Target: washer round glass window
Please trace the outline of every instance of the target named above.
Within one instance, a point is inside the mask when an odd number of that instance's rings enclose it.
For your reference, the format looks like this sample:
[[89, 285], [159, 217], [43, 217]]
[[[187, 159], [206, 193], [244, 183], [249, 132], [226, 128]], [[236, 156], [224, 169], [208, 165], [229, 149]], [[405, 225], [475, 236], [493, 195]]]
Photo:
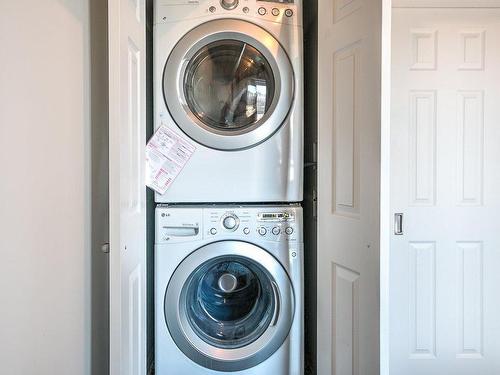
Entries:
[[189, 278], [185, 295], [185, 307], [189, 323], [198, 336], [210, 345], [220, 348], [229, 349], [239, 348], [247, 345], [259, 338], [268, 327], [274, 315], [275, 303], [271, 276], [263, 269], [255, 263], [248, 259], [240, 257], [221, 257], [213, 260], [197, 268]]
[[198, 119], [208, 126], [217, 130], [234, 131], [243, 130], [257, 123], [265, 116], [271, 105], [275, 92], [275, 81], [271, 66], [266, 59], [257, 49], [245, 42], [234, 40], [220, 40], [208, 44], [194, 55], [186, 69], [184, 77], [184, 94], [190, 110]]

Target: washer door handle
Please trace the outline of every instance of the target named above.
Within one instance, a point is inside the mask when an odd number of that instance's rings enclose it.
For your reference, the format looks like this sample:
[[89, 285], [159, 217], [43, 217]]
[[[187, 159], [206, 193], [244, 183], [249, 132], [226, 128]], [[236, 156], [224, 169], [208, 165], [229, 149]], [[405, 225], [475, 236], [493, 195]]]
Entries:
[[272, 320], [271, 326], [276, 326], [279, 316], [281, 307], [280, 304], [280, 299], [279, 290], [277, 285], [275, 281], [271, 281], [271, 283], [275, 300], [275, 307], [274, 316]]

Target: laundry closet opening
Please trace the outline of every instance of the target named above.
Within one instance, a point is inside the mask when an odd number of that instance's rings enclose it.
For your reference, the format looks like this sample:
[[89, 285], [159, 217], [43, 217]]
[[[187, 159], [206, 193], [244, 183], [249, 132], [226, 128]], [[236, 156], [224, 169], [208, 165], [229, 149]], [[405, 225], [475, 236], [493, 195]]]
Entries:
[[[291, 348], [298, 347], [297, 342], [304, 341], [303, 361], [300, 366], [308, 374], [315, 374], [316, 350], [316, 202], [317, 86], [317, 1], [308, 2], [302, 11], [295, 3], [262, 3], [269, 12], [258, 17], [276, 17], [273, 9], [280, 8], [280, 20], [268, 31], [251, 20], [241, 20], [247, 6], [258, 16], [258, 2], [243, 1], [234, 19], [226, 17], [204, 22], [194, 21], [183, 31], [172, 32], [170, 38], [155, 32], [156, 22], [171, 18], [179, 22], [173, 5], [161, 19], [155, 12], [155, 0], [146, 0], [147, 15], [146, 100], [147, 114], [146, 139], [150, 139], [158, 128], [158, 107], [167, 102], [166, 115], [173, 120], [171, 130], [188, 137], [197, 148], [196, 153], [205, 152], [205, 158], [192, 158], [185, 167], [164, 195], [147, 190], [147, 368], [158, 372], [155, 348], [159, 327], [155, 327], [155, 312], [158, 302], [165, 305], [165, 319], [170, 319], [165, 297], [175, 294], [169, 283], [170, 292], [155, 290], [155, 272], [160, 266], [155, 255], [155, 227], [160, 216], [164, 219], [179, 207], [194, 213], [201, 202], [204, 212], [216, 205], [224, 205], [224, 215], [237, 213], [235, 220], [243, 236], [247, 233], [242, 213], [257, 216], [265, 214], [297, 216], [297, 224], [280, 224], [268, 227], [266, 236], [273, 236], [276, 226], [289, 239], [300, 233], [298, 223], [303, 210], [304, 310], [303, 335], [292, 320], [287, 324], [286, 284], [271, 282], [267, 298], [267, 271], [257, 264], [231, 256], [230, 264], [209, 263], [200, 270], [209, 274], [213, 267], [236, 267], [239, 274], [258, 276], [267, 303], [275, 315], [271, 322], [279, 316], [277, 327], [283, 327], [283, 334], [290, 331], [288, 339], [277, 337], [277, 343], [266, 343], [268, 348], [233, 368], [213, 360], [212, 369], [219, 371], [249, 370], [263, 361], [286, 340], [292, 340]], [[244, 81], [247, 98], [255, 97], [255, 108], [233, 105], [240, 100], [236, 90], [232, 95], [232, 101], [224, 103], [210, 91], [213, 87], [204, 83], [210, 75], [218, 75], [219, 91], [224, 91], [227, 78], [239, 65], [246, 70], [238, 73]], [[286, 46], [287, 39], [279, 40], [279, 23], [292, 24], [299, 15], [303, 30], [304, 67], [293, 47]], [[202, 349], [213, 344], [220, 351], [231, 349], [219, 337], [214, 342], [209, 333], [211, 327], [197, 326], [196, 313], [186, 326], [179, 325], [179, 330], [194, 329], [192, 338], [196, 343], [200, 332], [204, 338], [198, 343]], [[168, 331], [179, 348], [195, 363], [206, 363], [206, 359], [184, 347], [182, 336], [176, 336], [176, 327], [171, 323]], [[202, 7], [204, 12], [225, 12], [218, 1], [204, 1], [199, 4], [184, 5], [196, 11]], [[223, 195], [216, 180], [230, 173], [234, 175], [233, 183], [226, 185]], [[305, 73], [303, 98], [293, 71]], [[274, 306], [272, 292], [277, 286], [282, 299], [278, 306]], [[256, 344], [266, 339], [268, 331], [256, 331]], [[261, 226], [248, 220], [247, 225], [252, 236]], [[203, 283], [204, 279], [194, 270], [190, 283]], [[196, 177], [197, 171], [211, 169], [211, 176]], [[189, 301], [190, 288], [177, 297]], [[263, 311], [259, 318], [264, 322], [273, 316]], [[271, 279], [280, 280], [280, 272], [276, 266]], [[167, 53], [158, 52], [158, 42], [166, 46]], [[303, 130], [295, 124], [300, 117], [304, 118]], [[260, 234], [244, 243], [259, 243]], [[291, 267], [287, 272], [293, 283], [295, 270]], [[241, 83], [233, 80], [230, 87], [241, 88]], [[179, 88], [178, 75], [183, 77], [184, 88]], [[294, 179], [302, 174], [301, 183], [298, 187]], [[288, 170], [282, 168], [287, 162], [294, 167]], [[219, 235], [206, 228], [200, 228], [205, 232]], [[182, 264], [185, 268], [190, 258], [186, 257]], [[213, 30], [226, 30], [218, 36]], [[228, 244], [227, 251], [238, 252]], [[291, 363], [290, 374], [297, 372]], [[303, 132], [303, 137], [296, 138], [297, 132]], [[162, 217], [157, 208], [165, 210]], [[158, 90], [163, 94], [159, 103]], [[189, 179], [198, 184], [186, 184]], [[239, 351], [237, 343], [232, 353]], [[212, 253], [222, 250], [213, 247]], [[233, 168], [238, 161], [241, 168]], [[270, 207], [256, 209], [249, 206]], [[288, 138], [289, 127], [293, 137]], [[296, 285], [296, 294], [302, 288]], [[255, 248], [251, 254], [259, 255]], [[163, 227], [170, 227], [166, 220]], [[161, 329], [167, 329], [163, 321]], [[228, 153], [233, 156], [229, 163]]]

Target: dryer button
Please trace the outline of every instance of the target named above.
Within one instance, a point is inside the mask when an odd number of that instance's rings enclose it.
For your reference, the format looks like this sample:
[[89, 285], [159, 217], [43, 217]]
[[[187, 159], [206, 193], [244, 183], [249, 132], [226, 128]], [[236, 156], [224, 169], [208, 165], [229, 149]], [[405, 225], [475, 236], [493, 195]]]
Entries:
[[258, 14], [262, 16], [266, 15], [267, 11], [266, 8], [262, 7], [261, 6], [258, 10]]
[[285, 11], [285, 15], [288, 17], [292, 17], [293, 15], [293, 10], [289, 9], [286, 9]]
[[258, 230], [258, 233], [262, 236], [266, 235], [267, 233], [267, 232], [266, 228], [262, 227], [261, 226]]
[[278, 227], [273, 227], [272, 231], [273, 235], [279, 235], [280, 233], [280, 228]]
[[275, 16], [279, 16], [280, 12], [281, 11], [277, 8], [273, 8], [272, 11], [272, 15]]
[[293, 233], [293, 229], [292, 227], [288, 227], [285, 229], [285, 233], [288, 235], [294, 234]]
[[212, 235], [216, 235], [217, 233], [217, 229], [215, 228], [211, 228], [210, 230], [210, 234]]
[[246, 235], [248, 235], [250, 233], [250, 229], [247, 227], [246, 227], [243, 229], [243, 233]]
[[231, 10], [236, 8], [238, 6], [239, 0], [221, 0], [220, 2], [222, 7], [227, 10]]

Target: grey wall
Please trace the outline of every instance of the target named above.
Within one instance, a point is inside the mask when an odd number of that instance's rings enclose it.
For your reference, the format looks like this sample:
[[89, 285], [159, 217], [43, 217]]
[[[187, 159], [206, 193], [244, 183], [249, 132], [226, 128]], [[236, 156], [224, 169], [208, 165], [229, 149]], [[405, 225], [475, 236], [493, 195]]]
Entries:
[[87, 0], [5, 0], [0, 2], [0, 43], [2, 47], [0, 62], [0, 340], [1, 373], [12, 375], [25, 375], [90, 374], [91, 328], [91, 242], [90, 209], [91, 196], [90, 61], [89, 5]]
[[109, 242], [109, 173], [108, 146], [109, 142], [108, 131], [108, 79], [107, 6], [107, 0], [90, 0], [91, 71], [91, 132], [92, 154], [92, 210], [91, 214], [92, 226], [91, 254], [92, 260], [92, 298], [91, 302], [92, 310], [92, 338], [91, 363], [92, 375], [109, 375], [109, 256], [101, 251], [101, 244]]

